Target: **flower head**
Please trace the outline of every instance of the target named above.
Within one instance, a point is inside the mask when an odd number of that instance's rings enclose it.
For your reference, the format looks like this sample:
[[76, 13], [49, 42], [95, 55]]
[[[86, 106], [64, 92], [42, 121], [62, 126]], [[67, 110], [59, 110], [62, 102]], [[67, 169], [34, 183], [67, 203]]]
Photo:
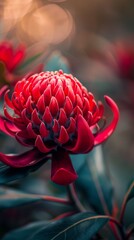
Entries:
[[[1, 154], [1, 160], [5, 163], [13, 167], [25, 167], [34, 164], [48, 154], [52, 154], [52, 174], [51, 176], [53, 181], [60, 184], [68, 184], [75, 180], [77, 177], [70, 160], [69, 153], [76, 154], [90, 152], [94, 146], [99, 144], [106, 140], [112, 133], [117, 125], [119, 114], [117, 106], [112, 99], [105, 95], [105, 99], [107, 103], [111, 108], [114, 114], [114, 117], [111, 123], [103, 131], [98, 124], [101, 119], [103, 119], [104, 107], [101, 101], [97, 104], [92, 94], [74, 77], [70, 74], [65, 74], [62, 70], [54, 72], [43, 72], [39, 74], [35, 74], [16, 83], [15, 87], [10, 100], [8, 96], [8, 92], [4, 89], [1, 91], [5, 92], [5, 99], [4, 112], [5, 116], [0, 118], [1, 124], [1, 130], [17, 139], [23, 145], [33, 148], [28, 155], [11, 157], [11, 156]], [[12, 109], [12, 116], [8, 111], [8, 107]]]
[[2, 80], [8, 82], [12, 82], [14, 79], [15, 71], [20, 64], [24, 58], [25, 54], [25, 50], [24, 46], [20, 45], [18, 48], [14, 49], [11, 43], [7, 41], [5, 41], [0, 43], [0, 72], [2, 76], [1, 75]]

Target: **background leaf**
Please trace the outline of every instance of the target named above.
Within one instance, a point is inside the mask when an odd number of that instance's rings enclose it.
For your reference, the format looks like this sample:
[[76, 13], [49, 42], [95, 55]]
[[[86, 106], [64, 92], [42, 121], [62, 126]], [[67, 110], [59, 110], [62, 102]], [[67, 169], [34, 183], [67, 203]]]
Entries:
[[25, 68], [29, 65], [31, 64], [39, 58], [42, 54], [43, 53], [39, 53], [27, 59], [24, 63], [19, 66], [17, 70], [21, 70]]
[[133, 198], [134, 198], [134, 180], [133, 180], [129, 187], [127, 192], [125, 196], [126, 200], [126, 202], [127, 202]]
[[[83, 204], [84, 203], [84, 201], [88, 208], [89, 206], [93, 208], [97, 213], [102, 214], [112, 214], [113, 206], [113, 191], [112, 186], [105, 167], [103, 161], [102, 150], [100, 146], [95, 148], [92, 152], [81, 158], [81, 164], [78, 164], [79, 166], [77, 170], [79, 176], [75, 183], [77, 192], [78, 194], [80, 193]], [[75, 167], [76, 164], [77, 166], [77, 159], [73, 161]], [[76, 155], [72, 158], [76, 158], [78, 157]]]
[[58, 51], [54, 51], [56, 52], [53, 52], [47, 61], [47, 63], [45, 65], [45, 71], [56, 71], [60, 69], [64, 70], [62, 71], [66, 73], [70, 73], [70, 71], [69, 64], [66, 58], [62, 56], [62, 54]]
[[35, 171], [39, 168], [44, 164], [44, 161], [41, 161], [39, 162], [35, 165], [23, 168], [13, 168], [4, 164], [0, 163], [0, 184], [5, 184], [13, 181], [18, 180], [22, 178], [27, 176], [30, 173]]
[[126, 208], [128, 202], [133, 198], [134, 198], [134, 180], [133, 180], [130, 185], [126, 194], [125, 195], [122, 205], [121, 209], [120, 218], [121, 223], [122, 222], [124, 217], [124, 215]]
[[26, 204], [33, 203], [31, 202], [36, 202], [42, 199], [43, 199], [43, 197], [33, 194], [29, 194], [20, 192], [12, 189], [1, 187], [0, 190], [0, 209], [7, 208], [9, 208], [19, 206]]
[[12, 239], [13, 240], [22, 240], [26, 239], [26, 240], [31, 238], [32, 236], [33, 235], [38, 231], [42, 229], [47, 223], [47, 221], [40, 221], [42, 222], [37, 222], [29, 224], [28, 225], [21, 228], [12, 232], [8, 232], [10, 233], [6, 235], [3, 239], [4, 240]]
[[[60, 198], [56, 198], [54, 197], [35, 194], [23, 193], [23, 192], [8, 188], [2, 187], [0, 189], [0, 209], [9, 208], [25, 205], [26, 204], [38, 202], [42, 200], [42, 201], [47, 203], [52, 202], [56, 203], [70, 206], [69, 202], [66, 200]], [[72, 205], [71, 207], [73, 207]]]
[[23, 240], [26, 235], [25, 232], [29, 233], [29, 237], [27, 234], [27, 240], [56, 240], [61, 240], [65, 239], [74, 240], [89, 240], [105, 225], [108, 220], [109, 219], [102, 216], [98, 216], [92, 213], [89, 212], [83, 213], [76, 214], [70, 217], [65, 218], [57, 221], [54, 221], [48, 224], [40, 229], [40, 225], [37, 232], [32, 233], [33, 228], [32, 227], [30, 232], [30, 226], [28, 227], [22, 228], [12, 232], [3, 238], [3, 240], [11, 240], [9, 239], [15, 240], [20, 239], [18, 240]]

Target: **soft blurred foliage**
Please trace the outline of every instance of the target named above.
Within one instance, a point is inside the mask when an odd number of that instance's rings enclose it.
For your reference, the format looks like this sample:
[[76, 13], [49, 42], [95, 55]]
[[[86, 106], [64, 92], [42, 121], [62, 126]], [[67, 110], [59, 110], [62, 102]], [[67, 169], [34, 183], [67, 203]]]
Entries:
[[[26, 62], [25, 67], [21, 65], [18, 71], [26, 74], [29, 72], [35, 72], [37, 66], [44, 65], [43, 70], [57, 70], [62, 69], [75, 75], [98, 99], [103, 101], [103, 96], [108, 95], [116, 101], [120, 110], [120, 120], [117, 128], [115, 132], [112, 136], [102, 147], [106, 174], [111, 176], [112, 185], [114, 190], [112, 190], [111, 185], [108, 181], [107, 176], [103, 178], [99, 171], [97, 176], [102, 185], [107, 183], [106, 189], [102, 189], [106, 202], [110, 202], [108, 208], [116, 213], [116, 209], [112, 209], [112, 203], [109, 198], [112, 193], [115, 197], [117, 206], [121, 206], [122, 200], [127, 190], [129, 182], [133, 180], [134, 172], [134, 129], [133, 125], [134, 119], [134, 30], [134, 17], [133, 13], [134, 5], [134, 0], [92, 0], [94, 1], [70, 0], [1, 0], [0, 3], [0, 41], [6, 40], [12, 42], [14, 46], [21, 44], [26, 45], [26, 59], [30, 59], [34, 56], [38, 56], [34, 61]], [[42, 221], [50, 219], [57, 216], [57, 212], [63, 214], [63, 206], [45, 204], [35, 201], [33, 206], [27, 205], [20, 208], [0, 209], [0, 232], [1, 234], [30, 222], [38, 220]], [[27, 193], [42, 194], [51, 194], [62, 197], [66, 196], [66, 190], [50, 182], [49, 177], [50, 173], [49, 162], [37, 171], [28, 176], [23, 179], [14, 181], [6, 185]], [[85, 155], [82, 161], [75, 156], [74, 163], [81, 172], [80, 177], [76, 183], [76, 187], [80, 189], [80, 200], [84, 191], [85, 200], [83, 200], [86, 207], [92, 191], [96, 200], [98, 195], [94, 190], [92, 175], [87, 176], [87, 167], [83, 176], [84, 167], [80, 166], [85, 159]], [[0, 133], [0, 151], [6, 153], [23, 152], [22, 146]], [[133, 211], [134, 203], [131, 201], [125, 214], [126, 218], [126, 226], [134, 221], [134, 216]], [[96, 210], [99, 213], [103, 213], [103, 209], [95, 201], [91, 202], [91, 208]], [[103, 166], [95, 162], [92, 166], [94, 173]], [[91, 191], [84, 190], [91, 184]], [[109, 116], [108, 110], [105, 115]]]

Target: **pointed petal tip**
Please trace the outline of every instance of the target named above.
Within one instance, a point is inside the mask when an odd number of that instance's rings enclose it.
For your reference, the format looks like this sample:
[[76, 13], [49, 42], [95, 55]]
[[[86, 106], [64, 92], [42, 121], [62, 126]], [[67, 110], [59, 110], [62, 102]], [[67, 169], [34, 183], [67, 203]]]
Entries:
[[107, 138], [111, 136], [111, 135], [114, 131], [116, 127], [119, 120], [119, 109], [117, 105], [114, 101], [113, 99], [106, 95], [104, 97], [106, 102], [109, 106], [111, 109], [113, 114], [113, 118], [110, 124], [101, 132], [96, 136], [94, 144], [97, 145], [101, 144], [102, 143], [106, 140], [107, 140]]
[[8, 85], [4, 85], [1, 89], [0, 87], [0, 98], [5, 94], [8, 89]]
[[77, 179], [78, 175], [75, 173], [73, 173], [64, 168], [61, 168], [57, 170], [53, 176], [51, 176], [52, 181], [57, 184], [62, 185], [68, 185], [75, 181]]
[[94, 144], [94, 137], [87, 122], [81, 114], [79, 114], [77, 118], [77, 130], [78, 134], [77, 139], [75, 145], [76, 146], [70, 147], [66, 147], [66, 149], [73, 153], [86, 153], [88, 152], [93, 148]]
[[114, 119], [116, 119], [116, 123], [118, 123], [120, 112], [119, 114], [119, 109], [117, 105], [113, 99], [106, 95], [104, 97], [106, 102], [110, 107], [112, 110], [114, 115]]

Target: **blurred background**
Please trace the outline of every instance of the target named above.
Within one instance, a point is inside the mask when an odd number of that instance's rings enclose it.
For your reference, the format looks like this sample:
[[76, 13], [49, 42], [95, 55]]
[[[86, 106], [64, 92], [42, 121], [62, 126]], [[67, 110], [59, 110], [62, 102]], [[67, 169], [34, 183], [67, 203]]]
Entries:
[[[108, 166], [112, 180], [118, 204], [121, 204], [122, 200], [127, 188], [128, 184], [133, 177], [134, 167], [134, 72], [134, 16], [133, 12], [134, 6], [134, 0], [116, 0], [76, 0], [16, 0], [12, 1], [8, 0], [0, 0], [0, 41], [8, 40], [15, 46], [24, 45], [26, 49], [26, 60], [38, 54], [38, 58], [24, 68], [17, 69], [15, 73], [24, 74], [36, 70], [36, 66], [43, 64], [42, 70], [57, 70], [62, 67], [65, 72], [70, 72], [74, 75], [100, 100], [104, 103], [103, 95], [108, 95], [116, 101], [120, 110], [120, 120], [117, 129], [110, 139], [102, 146], [105, 164]], [[56, 187], [51, 184], [44, 181], [50, 174], [46, 167], [44, 167], [30, 177], [26, 178], [19, 183], [19, 188], [30, 192], [47, 194], [53, 191], [58, 191]], [[20, 146], [16, 149], [14, 141], [9, 143], [8, 138], [3, 140], [2, 135], [1, 140], [1, 149], [5, 152], [14, 152], [22, 149]], [[108, 123], [110, 120], [110, 113], [107, 109]], [[128, 210], [128, 222], [130, 219], [130, 213]], [[34, 182], [31, 189], [31, 181]], [[132, 203], [127, 207], [129, 208]], [[15, 186], [15, 184], [10, 185]]]

